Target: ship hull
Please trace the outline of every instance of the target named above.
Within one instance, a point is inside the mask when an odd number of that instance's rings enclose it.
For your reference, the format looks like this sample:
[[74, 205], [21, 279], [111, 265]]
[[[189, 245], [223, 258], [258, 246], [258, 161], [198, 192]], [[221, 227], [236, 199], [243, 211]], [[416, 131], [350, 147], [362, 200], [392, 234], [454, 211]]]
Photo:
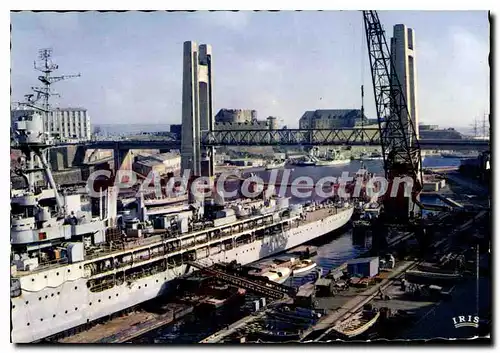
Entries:
[[[36, 341], [107, 316], [130, 307], [155, 298], [169, 291], [172, 280], [193, 270], [189, 265], [184, 264], [146, 277], [140, 278], [130, 283], [124, 283], [100, 292], [91, 292], [87, 287], [87, 279], [81, 267], [76, 264], [66, 273], [66, 267], [59, 268], [63, 275], [56, 278], [47, 278], [39, 290], [34, 290], [36, 282], [30, 290], [23, 290], [19, 297], [11, 298], [12, 316], [12, 323], [11, 340], [15, 343], [26, 343]], [[267, 237], [235, 248], [210, 255], [208, 259], [214, 262], [229, 262], [235, 260], [242, 264], [247, 264], [294, 247], [331, 232], [345, 225], [350, 220], [354, 208], [348, 208], [314, 222], [304, 224], [279, 234]]]
[[351, 161], [349, 160], [333, 160], [331, 161], [320, 161], [315, 163], [316, 166], [332, 166], [345, 165], [350, 164]]

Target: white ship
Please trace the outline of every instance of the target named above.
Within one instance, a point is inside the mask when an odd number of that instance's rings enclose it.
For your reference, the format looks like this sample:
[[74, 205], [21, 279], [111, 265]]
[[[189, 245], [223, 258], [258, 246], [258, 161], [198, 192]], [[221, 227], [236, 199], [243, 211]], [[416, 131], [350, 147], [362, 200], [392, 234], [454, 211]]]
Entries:
[[[348, 222], [353, 212], [353, 206], [338, 207], [331, 204], [307, 209], [287, 207], [265, 215], [254, 215], [237, 220], [234, 214], [219, 218], [201, 231], [192, 231], [195, 223], [177, 215], [173, 218], [178, 224], [177, 230], [166, 230], [161, 234], [137, 238], [133, 240], [117, 239], [113, 242], [102, 236], [105, 229], [93, 228], [86, 229], [87, 223], [54, 227], [54, 233], [48, 232], [48, 227], [27, 229], [11, 228], [11, 237], [16, 245], [21, 245], [20, 240], [44, 235], [45, 239], [23, 244], [24, 253], [16, 253], [20, 258], [12, 269], [11, 275], [12, 341], [18, 343], [36, 341], [114, 313], [153, 298], [167, 291], [171, 280], [193, 270], [186, 262], [205, 259], [212, 263], [236, 261], [242, 264], [247, 264], [294, 247], [339, 228]], [[110, 221], [106, 219], [88, 223], [88, 227]]]
[[370, 154], [362, 154], [360, 158], [362, 161], [379, 160], [383, 160], [383, 157], [381, 153], [377, 152], [373, 152]]
[[313, 161], [315, 166], [326, 166], [345, 165], [351, 163], [350, 159], [345, 158], [339, 151], [333, 150], [326, 151], [323, 156], [322, 155], [320, 159], [319, 153], [317, 148], [311, 151], [309, 158]]
[[470, 158], [477, 158], [478, 155], [473, 153], [458, 153], [446, 152], [442, 152], [440, 157], [447, 158], [465, 159]]
[[315, 165], [318, 166], [327, 166], [344, 165], [349, 164], [351, 161], [349, 159], [341, 158], [339, 159], [319, 159], [315, 161]]
[[[26, 180], [26, 190], [11, 190], [11, 276], [10, 280], [11, 306], [11, 340], [15, 343], [34, 342], [107, 316], [154, 298], [168, 291], [173, 279], [195, 270], [189, 263], [195, 261], [214, 263], [236, 261], [242, 264], [247, 264], [294, 247], [342, 227], [349, 221], [353, 213], [353, 208], [350, 204], [289, 205], [288, 199], [266, 195], [266, 200], [240, 200], [231, 204], [225, 203], [225, 210], [217, 210], [217, 195], [207, 202], [169, 204], [160, 200], [145, 201], [142, 194], [134, 201], [128, 202], [130, 210], [118, 213], [117, 191], [113, 186], [94, 199], [77, 194], [65, 195], [58, 190], [44, 154], [50, 140], [44, 132], [42, 115], [36, 113], [19, 118], [15, 130], [18, 147], [26, 157], [18, 172]], [[50, 188], [42, 188], [37, 185], [35, 176], [44, 172]], [[48, 72], [40, 77], [46, 92], [50, 92]], [[48, 111], [48, 94], [45, 94], [42, 112]]]

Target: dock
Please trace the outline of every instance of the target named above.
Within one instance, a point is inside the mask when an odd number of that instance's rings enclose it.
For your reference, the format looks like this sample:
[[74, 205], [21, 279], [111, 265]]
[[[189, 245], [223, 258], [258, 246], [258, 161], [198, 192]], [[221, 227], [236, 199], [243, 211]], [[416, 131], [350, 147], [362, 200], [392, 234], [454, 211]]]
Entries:
[[[354, 296], [346, 301], [346, 298], [342, 296], [336, 296], [342, 301], [344, 301], [338, 309], [328, 314], [319, 320], [319, 322], [303, 333], [301, 342], [318, 342], [332, 330], [336, 323], [351, 316], [378, 295], [384, 289], [391, 285], [392, 281], [402, 275], [407, 270], [412, 268], [416, 265], [417, 261], [404, 261], [397, 266], [388, 276], [379, 283]], [[316, 332], [321, 332], [320, 336], [313, 334]], [[317, 337], [313, 339], [308, 338], [309, 335]]]
[[[230, 325], [227, 328], [217, 332], [212, 335], [207, 337], [198, 343], [221, 343], [227, 337], [234, 333], [239, 329], [244, 327], [251, 323], [263, 318], [267, 315], [267, 311], [268, 310], [264, 309], [260, 311], [245, 317]], [[274, 302], [273, 301], [273, 305], [284, 304], [291, 304], [293, 299], [287, 298], [278, 301]]]

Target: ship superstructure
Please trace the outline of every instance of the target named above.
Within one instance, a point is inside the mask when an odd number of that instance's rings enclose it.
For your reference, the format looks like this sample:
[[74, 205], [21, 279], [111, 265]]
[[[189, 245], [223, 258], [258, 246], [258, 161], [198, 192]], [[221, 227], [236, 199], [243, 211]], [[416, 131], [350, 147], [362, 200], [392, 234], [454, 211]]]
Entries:
[[[288, 198], [266, 195], [261, 198], [224, 202], [223, 196], [216, 194], [213, 198], [192, 204], [183, 202], [161, 205], [161, 200], [145, 202], [144, 193], [139, 193], [128, 210], [118, 210], [118, 191], [114, 186], [100, 191], [98, 211], [91, 209], [92, 198], [79, 194], [66, 195], [58, 190], [45, 157], [45, 150], [50, 144], [50, 138], [43, 131], [42, 112], [21, 118], [16, 127], [18, 146], [28, 158], [18, 173], [25, 176], [27, 187], [22, 190], [12, 190], [11, 205], [11, 340], [17, 343], [36, 341], [107, 316], [156, 297], [167, 292], [176, 278], [195, 270], [189, 263], [199, 261], [207, 264], [236, 261], [242, 264], [247, 264], [291, 248], [330, 232], [346, 224], [352, 216], [353, 208], [350, 204], [332, 201], [306, 206], [290, 205]], [[48, 188], [37, 184], [33, 175], [42, 171], [48, 183]]]

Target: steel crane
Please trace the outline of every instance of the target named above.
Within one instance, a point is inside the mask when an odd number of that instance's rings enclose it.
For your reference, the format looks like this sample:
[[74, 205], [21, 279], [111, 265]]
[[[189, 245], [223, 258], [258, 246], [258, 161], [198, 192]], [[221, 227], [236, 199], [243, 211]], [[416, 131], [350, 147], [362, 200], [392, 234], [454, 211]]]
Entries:
[[[390, 184], [383, 202], [385, 211], [388, 216], [401, 220], [407, 220], [409, 215], [415, 211], [415, 204], [419, 205], [418, 196], [422, 188], [421, 153], [419, 144], [413, 124], [408, 111], [405, 95], [395, 69], [380, 20], [376, 11], [363, 11], [364, 24], [373, 85], [384, 165], [385, 175]], [[403, 184], [398, 190], [396, 197], [389, 197], [396, 178], [410, 177], [413, 181], [411, 193], [411, 203], [409, 198], [404, 196]]]

